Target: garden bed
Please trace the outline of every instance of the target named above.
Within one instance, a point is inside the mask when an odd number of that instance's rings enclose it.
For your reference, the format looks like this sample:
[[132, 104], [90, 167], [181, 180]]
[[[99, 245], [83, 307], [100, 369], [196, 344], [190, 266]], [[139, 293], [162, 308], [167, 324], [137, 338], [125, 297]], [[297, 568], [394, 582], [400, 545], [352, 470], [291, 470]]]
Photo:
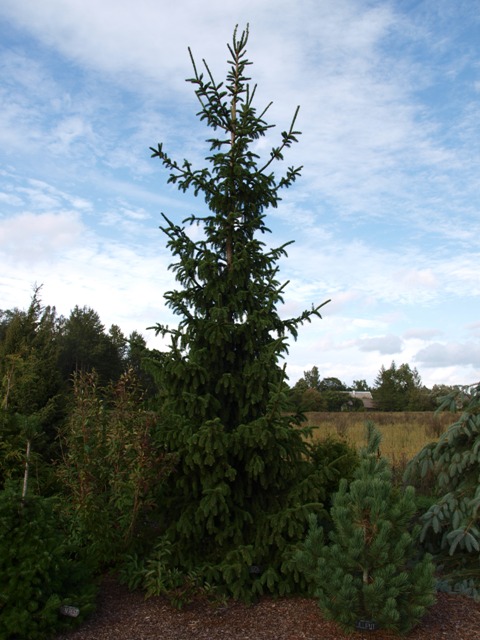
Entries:
[[[290, 640], [322, 640], [373, 639], [396, 637], [381, 630], [346, 634], [334, 623], [324, 619], [314, 600], [294, 597], [276, 599], [264, 597], [257, 604], [249, 606], [234, 602], [211, 605], [198, 601], [179, 611], [173, 608], [164, 598], [156, 597], [145, 599], [141, 592], [131, 592], [109, 576], [102, 583], [96, 612], [76, 630], [57, 636], [55, 640]], [[436, 602], [429, 610], [420, 624], [406, 637], [412, 640], [480, 640], [480, 604], [468, 598], [451, 594], [439, 593]]]

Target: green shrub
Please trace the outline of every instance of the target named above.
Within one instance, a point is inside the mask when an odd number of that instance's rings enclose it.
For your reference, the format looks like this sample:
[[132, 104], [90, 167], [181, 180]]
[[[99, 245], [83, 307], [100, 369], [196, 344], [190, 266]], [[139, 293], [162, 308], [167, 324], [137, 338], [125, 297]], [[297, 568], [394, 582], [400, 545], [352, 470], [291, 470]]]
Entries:
[[479, 567], [480, 551], [480, 383], [464, 387], [460, 387], [446, 396], [439, 410], [446, 409], [456, 412], [461, 411], [456, 420], [440, 438], [438, 442], [429, 444], [421, 450], [408, 466], [405, 475], [406, 481], [423, 485], [428, 481], [428, 493], [431, 497], [421, 518], [421, 539], [426, 549], [434, 554], [444, 584], [448, 583], [453, 590], [464, 592], [469, 591], [474, 595], [480, 591]]
[[200, 574], [193, 571], [186, 574], [178, 569], [170, 566], [172, 547], [168, 540], [159, 538], [150, 556], [141, 558], [136, 554], [126, 556], [118, 574], [121, 582], [127, 585], [130, 590], [140, 588], [145, 590], [146, 597], [164, 595], [173, 606], [180, 609], [192, 601], [201, 599], [207, 602], [220, 601], [225, 602], [225, 598], [218, 589], [206, 582]]
[[101, 569], [114, 563], [124, 554], [132, 551], [131, 547], [137, 545], [143, 535], [151, 536], [151, 531], [145, 526], [148, 514], [155, 507], [158, 490], [165, 476], [169, 474], [173, 465], [173, 456], [167, 456], [156, 440], [158, 417], [143, 409], [141, 391], [133, 371], [129, 370], [121, 376], [118, 382], [106, 388], [99, 388], [97, 373], [75, 373], [73, 380], [73, 404], [68, 420], [61, 434], [64, 453], [63, 465], [59, 467], [58, 474], [63, 483], [66, 496], [64, 512], [77, 545], [83, 547], [91, 560]]
[[345, 440], [328, 435], [324, 440], [313, 442], [310, 453], [313, 464], [318, 469], [322, 469], [326, 477], [325, 490], [328, 495], [337, 491], [341, 478], [351, 480], [360, 460], [356, 449]]
[[[52, 500], [40, 497], [28, 497], [23, 500], [8, 487], [0, 493], [0, 639], [5, 640], [33, 640], [50, 637], [52, 633], [60, 629], [69, 627], [81, 620], [92, 611], [96, 588], [91, 576], [83, 563], [72, 554], [59, 527]], [[78, 618], [65, 617], [60, 611], [60, 606], [70, 605], [80, 609]]]
[[387, 462], [377, 455], [381, 435], [369, 424], [369, 447], [362, 452], [362, 458], [350, 486], [344, 478], [334, 498], [331, 512], [334, 528], [329, 534], [329, 544], [325, 539], [323, 529], [319, 527], [315, 516], [311, 517], [309, 534], [297, 555], [298, 566], [310, 581], [323, 613], [350, 630], [361, 622], [403, 633], [407, 632], [417, 623], [427, 607], [434, 601], [433, 563], [428, 555], [419, 560], [416, 544], [419, 527], [410, 532], [410, 523], [416, 509], [413, 486], [401, 492], [394, 487]]

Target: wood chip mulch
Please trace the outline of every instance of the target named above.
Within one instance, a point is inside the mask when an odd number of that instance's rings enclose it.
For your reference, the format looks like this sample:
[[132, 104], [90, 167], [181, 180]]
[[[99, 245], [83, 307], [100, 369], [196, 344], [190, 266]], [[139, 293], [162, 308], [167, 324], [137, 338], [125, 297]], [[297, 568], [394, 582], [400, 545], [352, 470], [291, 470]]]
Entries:
[[[131, 592], [109, 576], [102, 583], [96, 612], [76, 630], [56, 636], [55, 640], [267, 640], [377, 640], [395, 638], [393, 634], [379, 630], [345, 634], [337, 624], [325, 620], [314, 600], [303, 598], [262, 598], [257, 604], [249, 606], [232, 601], [225, 605], [211, 605], [197, 602], [180, 610], [175, 609], [162, 597], [145, 598], [141, 592]], [[462, 596], [438, 593], [436, 602], [428, 611], [419, 625], [406, 637], [410, 640], [480, 640], [480, 604]]]

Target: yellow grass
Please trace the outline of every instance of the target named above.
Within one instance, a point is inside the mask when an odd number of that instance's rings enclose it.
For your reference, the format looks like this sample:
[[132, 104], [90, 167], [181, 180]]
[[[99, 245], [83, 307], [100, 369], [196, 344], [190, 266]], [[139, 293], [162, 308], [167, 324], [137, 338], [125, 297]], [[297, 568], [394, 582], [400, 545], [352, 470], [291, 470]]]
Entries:
[[313, 439], [325, 439], [328, 435], [341, 436], [358, 449], [365, 445], [365, 424], [367, 420], [371, 420], [382, 434], [381, 455], [389, 459], [393, 466], [403, 466], [412, 458], [428, 443], [437, 441], [439, 437], [456, 419], [455, 414], [445, 412], [440, 414], [435, 414], [431, 412], [370, 412], [348, 413], [308, 412], [306, 416], [308, 425], [317, 427], [313, 433]]

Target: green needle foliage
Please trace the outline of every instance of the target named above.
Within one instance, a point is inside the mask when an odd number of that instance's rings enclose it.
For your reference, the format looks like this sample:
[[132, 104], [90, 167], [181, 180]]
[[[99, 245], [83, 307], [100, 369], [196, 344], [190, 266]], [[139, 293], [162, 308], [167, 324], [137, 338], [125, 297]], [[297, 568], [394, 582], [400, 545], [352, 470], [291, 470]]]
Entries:
[[237, 597], [248, 598], [265, 591], [288, 592], [295, 588], [295, 578], [287, 567], [291, 544], [303, 536], [308, 512], [321, 509], [323, 476], [311, 463], [300, 420], [286, 415], [288, 401], [284, 370], [278, 363], [288, 350], [287, 336], [296, 337], [299, 325], [319, 315], [320, 304], [292, 319], [281, 319], [276, 307], [283, 302], [284, 286], [277, 281], [279, 258], [286, 254], [286, 245], [269, 250], [259, 238], [269, 231], [265, 224], [265, 209], [278, 206], [280, 189], [289, 187], [298, 176], [301, 168], [289, 167], [280, 179], [273, 172], [273, 163], [283, 160], [283, 153], [296, 141], [295, 118], [264, 160], [258, 154], [258, 142], [273, 127], [264, 120], [268, 107], [258, 114], [254, 104], [255, 89], [246, 74], [249, 63], [246, 56], [248, 29], [239, 36], [234, 32], [226, 84], [216, 82], [206, 62], [204, 74], [199, 71], [192, 56], [194, 77], [190, 79], [200, 103], [199, 117], [216, 133], [209, 141], [208, 167], [195, 170], [187, 159], [179, 164], [164, 151], [162, 144], [151, 150], [169, 172], [169, 182], [203, 197], [210, 211], [204, 217], [190, 216], [181, 225], [199, 225], [203, 231], [200, 239], [192, 239], [185, 228], [164, 217], [168, 246], [177, 260], [171, 267], [181, 288], [164, 294], [168, 305], [180, 319], [176, 329], [157, 324], [155, 332], [170, 337], [170, 349], [160, 360], [165, 446], [180, 459], [162, 502], [164, 542], [168, 558], [168, 564], [181, 572], [193, 572]]
[[[60, 527], [60, 520], [54, 509], [53, 499], [27, 495], [23, 500], [10, 486], [0, 492], [0, 637], [4, 640], [38, 640], [51, 638], [55, 631], [68, 628], [84, 619], [93, 609], [97, 588], [89, 570], [73, 551]], [[79, 616], [75, 618], [65, 617], [61, 612], [62, 605], [69, 605], [79, 609]]]
[[316, 517], [312, 517], [309, 533], [303, 546], [297, 555], [298, 565], [309, 578], [323, 612], [346, 628], [351, 629], [361, 622], [372, 623], [379, 627], [403, 633], [407, 632], [419, 621], [425, 610], [434, 600], [433, 564], [429, 556], [417, 557], [416, 542], [419, 527], [410, 532], [410, 524], [416, 509], [413, 487], [409, 487], [402, 493], [393, 487], [390, 469], [386, 461], [377, 455], [381, 436], [369, 422], [368, 447], [363, 452], [361, 462], [350, 486], [345, 479], [341, 481], [339, 492], [334, 496], [331, 514], [334, 526], [326, 545], [322, 528], [318, 526]]

